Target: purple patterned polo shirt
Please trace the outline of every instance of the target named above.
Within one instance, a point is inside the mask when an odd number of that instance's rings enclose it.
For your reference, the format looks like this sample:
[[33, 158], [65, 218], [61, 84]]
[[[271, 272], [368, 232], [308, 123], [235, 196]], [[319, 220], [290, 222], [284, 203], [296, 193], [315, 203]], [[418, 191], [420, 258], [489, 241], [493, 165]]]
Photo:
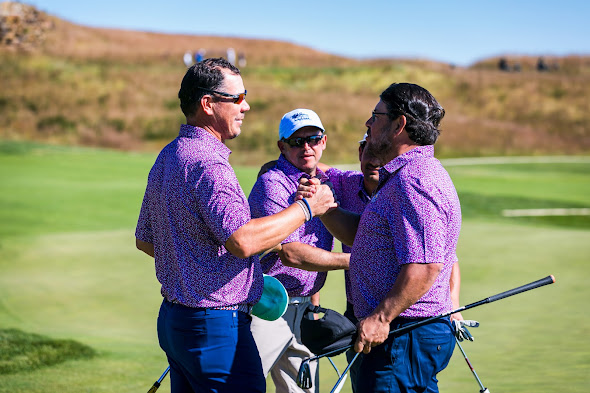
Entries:
[[452, 310], [449, 282], [452, 266], [457, 261], [456, 250], [461, 224], [461, 211], [458, 196], [449, 175], [434, 155], [434, 146], [420, 146], [393, 159], [380, 170], [379, 187], [362, 215], [357, 234], [353, 246], [350, 265], [351, 286], [355, 317], [363, 318], [370, 314], [385, 297], [392, 287], [403, 265], [410, 263], [442, 263], [443, 267], [431, 289], [415, 304], [400, 314], [401, 317], [414, 318], [434, 316]]
[[[297, 189], [299, 179], [303, 176], [310, 177], [295, 167], [281, 154], [275, 166], [258, 178], [249, 196], [249, 202], [253, 219], [278, 213], [294, 203], [294, 199]], [[265, 273], [278, 279], [285, 287], [290, 296], [310, 296], [319, 291], [324, 284], [327, 273], [307, 271], [296, 268], [284, 266], [276, 253], [267, 254], [261, 261], [262, 268]], [[334, 243], [332, 236], [324, 226], [320, 218], [316, 217], [305, 223], [281, 243], [299, 242], [331, 251]], [[317, 173], [321, 180], [326, 180], [325, 174], [318, 169]]]
[[[370, 197], [364, 188], [362, 171], [345, 171], [335, 168], [331, 168], [325, 172], [333, 186], [334, 192], [337, 200], [341, 208], [361, 215], [370, 200]], [[352, 303], [349, 270], [344, 270], [346, 296], [348, 302]], [[352, 247], [342, 244], [342, 251], [346, 253], [351, 253]]]
[[156, 275], [162, 285], [161, 292], [166, 299], [191, 307], [213, 308], [247, 304], [253, 305], [262, 297], [263, 277], [257, 257], [240, 259], [228, 252], [224, 245], [232, 234], [251, 219], [247, 199], [228, 160], [231, 151], [220, 141], [203, 129], [182, 124], [178, 137], [165, 147], [160, 153], [150, 172], [136, 230], [136, 238], [154, 244]]

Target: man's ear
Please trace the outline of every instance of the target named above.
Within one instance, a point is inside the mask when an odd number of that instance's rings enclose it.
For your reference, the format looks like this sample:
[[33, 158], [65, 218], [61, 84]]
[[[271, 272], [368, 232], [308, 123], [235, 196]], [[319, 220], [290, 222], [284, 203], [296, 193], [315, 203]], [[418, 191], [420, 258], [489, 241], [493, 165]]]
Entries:
[[284, 154], [284, 150], [286, 149], [285, 145], [283, 141], [279, 140], [278, 142], [277, 140], [277, 145], [281, 153]]
[[392, 124], [394, 128], [394, 135], [396, 136], [398, 135], [404, 130], [407, 123], [407, 119], [406, 119], [405, 115], [400, 115]]
[[205, 95], [201, 97], [199, 104], [202, 110], [208, 115], [213, 115], [214, 111], [213, 109], [213, 105], [214, 101], [213, 96], [209, 95]]

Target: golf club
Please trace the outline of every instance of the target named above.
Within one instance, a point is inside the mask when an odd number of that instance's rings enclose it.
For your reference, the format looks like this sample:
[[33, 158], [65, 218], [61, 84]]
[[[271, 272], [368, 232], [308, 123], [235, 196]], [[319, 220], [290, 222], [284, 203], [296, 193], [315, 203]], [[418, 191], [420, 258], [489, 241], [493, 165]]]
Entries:
[[[348, 366], [342, 374], [341, 375], [338, 369], [334, 363], [331, 358], [328, 357], [329, 362], [331, 363], [337, 374], [340, 382], [335, 385], [331, 392], [332, 393], [339, 393], [343, 386], [345, 381], [346, 381], [346, 372], [347, 372], [349, 367]], [[351, 363], [352, 365], [352, 360]]]
[[[296, 382], [298, 386], [304, 389], [310, 389], [313, 385], [311, 378], [310, 362], [330, 355], [333, 355], [341, 349], [336, 349], [338, 350], [331, 351], [321, 355], [317, 355], [313, 357], [305, 359], [303, 361], [299, 368], [297, 377]], [[339, 378], [343, 375], [346, 373], [341, 374], [336, 366], [330, 358], [328, 357], [328, 359], [337, 373]]]
[[[389, 334], [395, 337], [402, 335], [418, 327], [422, 326], [440, 318], [444, 317], [476, 307], [499, 300], [556, 282], [554, 276], [551, 275], [544, 278], [506, 291], [456, 309], [439, 315], [427, 318], [415, 323], [407, 325], [401, 328], [391, 331]], [[321, 355], [314, 356], [303, 361], [299, 371], [297, 381], [299, 387], [306, 388], [311, 388], [312, 384], [309, 375], [309, 362], [333, 354], [339, 353], [350, 348], [354, 345], [350, 344]], [[306, 385], [299, 385], [300, 381]], [[307, 370], [302, 370], [303, 367]], [[305, 374], [307, 371], [307, 377]], [[337, 386], [340, 381], [339, 379]]]
[[347, 349], [351, 347], [349, 344], [348, 346], [340, 348], [318, 355], [305, 359], [300, 366], [297, 377], [297, 385], [304, 389], [308, 389], [312, 387], [311, 375], [309, 363], [312, 361], [319, 360], [320, 358], [327, 357], [341, 353], [343, 349]]
[[151, 387], [147, 393], [155, 393], [158, 389], [160, 386], [162, 381], [168, 373], [170, 369], [170, 367], [169, 365], [165, 371], [156, 382], [155, 381], [152, 387]]
[[480, 387], [480, 393], [490, 393], [488, 389], [484, 386], [470, 362], [468, 358], [457, 337], [455, 337], [457, 345], [458, 345], [461, 352], [467, 364], [475, 378]]
[[349, 370], [360, 354], [361, 353], [355, 353], [355, 355], [341, 375], [339, 375], [339, 378], [330, 393], [339, 393], [342, 388], [346, 379], [346, 375]]

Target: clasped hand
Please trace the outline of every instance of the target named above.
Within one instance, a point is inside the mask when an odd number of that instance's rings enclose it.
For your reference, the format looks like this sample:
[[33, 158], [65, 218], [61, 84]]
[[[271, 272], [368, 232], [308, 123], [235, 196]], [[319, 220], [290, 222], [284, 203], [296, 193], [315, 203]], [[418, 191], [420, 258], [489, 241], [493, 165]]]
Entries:
[[327, 184], [323, 184], [317, 179], [313, 179], [301, 178], [296, 195], [294, 200], [299, 200], [306, 198], [310, 204], [312, 212], [312, 216], [320, 216], [333, 209], [339, 206], [336, 203], [332, 188]]
[[328, 188], [332, 193], [334, 195], [332, 184], [329, 182], [321, 183], [320, 179], [314, 178], [307, 178], [303, 177], [299, 180], [299, 184], [296, 193], [295, 200], [300, 200], [304, 198], [311, 198], [315, 194], [323, 187]]

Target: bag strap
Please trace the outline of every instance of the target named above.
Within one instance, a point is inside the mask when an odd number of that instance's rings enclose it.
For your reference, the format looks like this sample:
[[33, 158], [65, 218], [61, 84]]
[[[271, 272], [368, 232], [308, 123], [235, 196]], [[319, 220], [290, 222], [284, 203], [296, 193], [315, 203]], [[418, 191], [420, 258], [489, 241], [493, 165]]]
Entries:
[[310, 312], [317, 313], [326, 313], [327, 309], [320, 307], [322, 306], [317, 306], [312, 304], [308, 304], [306, 311], [306, 313]]

